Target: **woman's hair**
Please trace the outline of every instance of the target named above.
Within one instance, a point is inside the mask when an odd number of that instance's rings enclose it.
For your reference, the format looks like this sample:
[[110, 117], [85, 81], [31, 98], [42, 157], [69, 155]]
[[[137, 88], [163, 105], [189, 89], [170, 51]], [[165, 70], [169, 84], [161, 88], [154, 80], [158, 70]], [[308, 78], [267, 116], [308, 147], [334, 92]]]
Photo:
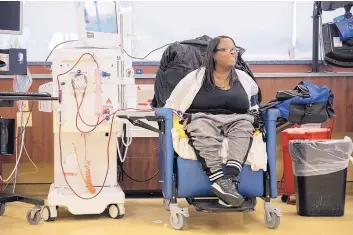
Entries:
[[[226, 36], [218, 36], [209, 41], [209, 42], [204, 59], [203, 64], [204, 69], [205, 67], [205, 74], [203, 80], [203, 84], [204, 88], [210, 89], [214, 89], [215, 87], [215, 83], [213, 75], [213, 73], [215, 69], [215, 63], [214, 56], [217, 50], [218, 44], [220, 43], [221, 39], [227, 38], [232, 40], [234, 45], [236, 45], [235, 44], [234, 40], [230, 37]], [[234, 67], [230, 72], [230, 86], [232, 86], [237, 75]]]

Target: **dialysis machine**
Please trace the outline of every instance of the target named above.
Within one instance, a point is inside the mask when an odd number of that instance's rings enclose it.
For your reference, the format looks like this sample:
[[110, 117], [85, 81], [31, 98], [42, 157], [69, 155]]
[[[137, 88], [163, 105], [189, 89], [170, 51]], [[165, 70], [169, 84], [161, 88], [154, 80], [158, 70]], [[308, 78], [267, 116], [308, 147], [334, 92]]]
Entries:
[[53, 82], [45, 84], [40, 87], [40, 92], [51, 91], [52, 95], [59, 97], [59, 102], [51, 103], [49, 109], [46, 103], [39, 104], [41, 111], [53, 111], [54, 139], [54, 181], [49, 190], [47, 206], [42, 209], [42, 218], [46, 221], [54, 221], [58, 214], [57, 210], [58, 206], [65, 206], [73, 215], [92, 214], [100, 214], [108, 208], [109, 214], [112, 218], [121, 218], [125, 213], [124, 203], [125, 195], [117, 182], [117, 139], [124, 123], [116, 117], [116, 111], [134, 107], [128, 106], [126, 99], [126, 91], [128, 86], [134, 86], [135, 82], [133, 76], [132, 61], [127, 56], [122, 48], [124, 38], [121, 25], [123, 17], [119, 17], [119, 5], [115, 2], [79, 2], [77, 9], [77, 17], [79, 29], [79, 40], [74, 46], [58, 49], [53, 52], [52, 66]]

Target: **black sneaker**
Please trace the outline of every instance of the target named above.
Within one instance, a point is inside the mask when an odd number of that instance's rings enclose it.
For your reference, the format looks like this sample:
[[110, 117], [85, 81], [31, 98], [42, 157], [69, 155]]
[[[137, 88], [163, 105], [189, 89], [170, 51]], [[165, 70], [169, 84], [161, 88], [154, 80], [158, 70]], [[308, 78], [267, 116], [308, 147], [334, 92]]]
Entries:
[[236, 182], [231, 178], [226, 179], [222, 178], [221, 178], [217, 180], [211, 185], [211, 188], [214, 194], [220, 199], [228, 204], [229, 204], [236, 207], [240, 206], [244, 201], [244, 199], [239, 193], [237, 190]]

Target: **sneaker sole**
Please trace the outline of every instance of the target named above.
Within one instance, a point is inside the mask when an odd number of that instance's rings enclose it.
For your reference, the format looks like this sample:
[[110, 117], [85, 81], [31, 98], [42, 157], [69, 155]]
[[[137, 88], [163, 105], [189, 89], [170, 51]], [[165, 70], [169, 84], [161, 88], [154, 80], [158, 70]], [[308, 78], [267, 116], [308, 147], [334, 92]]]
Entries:
[[226, 193], [217, 185], [211, 185], [211, 188], [214, 194], [221, 199], [227, 203], [233, 206], [239, 207], [237, 206], [239, 206], [244, 202], [244, 198], [242, 197], [238, 197], [234, 195], [227, 193]]
[[223, 206], [229, 208], [235, 207], [232, 205], [228, 204], [222, 200], [220, 198], [218, 202], [218, 203]]

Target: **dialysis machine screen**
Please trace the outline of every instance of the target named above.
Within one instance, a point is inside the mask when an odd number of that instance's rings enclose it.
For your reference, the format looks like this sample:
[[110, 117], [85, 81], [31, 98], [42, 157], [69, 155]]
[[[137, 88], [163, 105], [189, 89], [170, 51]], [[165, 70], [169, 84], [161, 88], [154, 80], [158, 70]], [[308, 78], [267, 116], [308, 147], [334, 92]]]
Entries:
[[118, 34], [118, 27], [116, 9], [116, 2], [98, 2], [96, 1], [92, 2], [88, 2], [84, 2], [85, 25], [85, 29], [92, 32], [111, 33]]

